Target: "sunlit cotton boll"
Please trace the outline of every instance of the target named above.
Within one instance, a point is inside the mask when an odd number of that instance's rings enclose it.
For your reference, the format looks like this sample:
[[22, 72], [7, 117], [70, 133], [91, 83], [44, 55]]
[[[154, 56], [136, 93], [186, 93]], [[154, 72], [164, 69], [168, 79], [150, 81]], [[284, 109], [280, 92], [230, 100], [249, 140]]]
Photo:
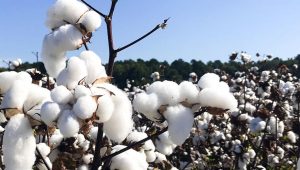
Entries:
[[6, 91], [10, 88], [18, 73], [14, 71], [4, 71], [6, 72], [1, 72], [0, 75], [0, 94], [2, 94], [6, 93]]
[[64, 70], [66, 66], [66, 59], [64, 55], [66, 54], [62, 53], [57, 55], [60, 57], [52, 56], [54, 55], [49, 55], [47, 56], [42, 58], [42, 60], [49, 76], [56, 78], [62, 70]]
[[111, 117], [113, 113], [114, 109], [115, 106], [113, 101], [112, 100], [111, 96], [108, 94], [106, 94], [102, 96], [98, 99], [98, 104], [96, 112], [96, 116], [99, 118], [96, 120], [98, 123], [102, 123], [108, 121]]
[[91, 90], [83, 85], [77, 85], [74, 90], [74, 94], [76, 99], [77, 99], [83, 96], [91, 96]]
[[49, 143], [52, 148], [54, 148], [58, 146], [61, 142], [63, 140], [63, 136], [60, 131], [59, 129], [55, 129], [54, 133], [52, 135], [49, 140]]
[[169, 136], [169, 132], [167, 131], [162, 134], [160, 135], [159, 136], [155, 141], [155, 145], [157, 150], [161, 153], [165, 155], [169, 155], [173, 153], [173, 151], [176, 146], [170, 139]]
[[88, 73], [87, 74], [87, 69], [84, 61], [77, 57], [72, 57], [68, 60], [67, 67], [58, 75], [57, 80], [57, 84], [66, 86], [69, 89], [74, 89], [78, 84], [78, 83], [86, 77]]
[[78, 23], [82, 24], [83, 25], [84, 25], [86, 33], [87, 32], [93, 32], [100, 27], [101, 23], [101, 18], [99, 14], [92, 10], [91, 10], [87, 12], [82, 16], [81, 17]]
[[24, 82], [20, 80], [17, 80], [13, 82], [12, 86], [5, 94], [3, 99], [1, 103], [1, 108], [15, 108], [21, 110], [23, 109], [23, 106], [28, 96], [29, 90], [29, 86], [28, 84], [24, 84]]
[[179, 102], [180, 98], [179, 85], [176, 83], [172, 81], [168, 81], [166, 80], [162, 82], [158, 81], [157, 81], [151, 84], [146, 90], [148, 94], [154, 93], [157, 94], [159, 100], [159, 104], [161, 105], [165, 105], [167, 104], [171, 105], [175, 105]]
[[180, 95], [181, 101], [186, 101], [191, 104], [195, 104], [197, 101], [197, 99], [199, 91], [196, 86], [192, 82], [184, 81], [179, 84], [180, 91]]
[[73, 112], [69, 110], [65, 110], [59, 118], [58, 121], [58, 128], [59, 128], [61, 133], [64, 137], [65, 138], [71, 137], [78, 133], [80, 126], [79, 122], [77, 118], [73, 113]]
[[84, 51], [80, 54], [79, 58], [83, 60], [85, 62], [88, 74], [86, 78], [85, 79], [86, 83], [91, 84], [97, 79], [103, 77], [107, 77], [107, 75], [104, 66], [103, 66], [100, 58], [97, 54], [92, 51]]
[[104, 128], [103, 126], [104, 132], [108, 138], [114, 141], [119, 143], [123, 141], [126, 138], [133, 128], [132, 111], [132, 107], [131, 103], [126, 94], [126, 93], [119, 89], [115, 86], [107, 83], [102, 84], [98, 86], [106, 89], [114, 94], [111, 97], [115, 107], [112, 115], [110, 119], [104, 123]]
[[48, 126], [54, 126], [55, 124], [54, 122], [57, 120], [61, 112], [61, 106], [58, 104], [54, 102], [45, 102], [42, 106], [40, 112], [42, 121]]
[[164, 116], [167, 120], [168, 124], [168, 129], [170, 137], [170, 138], [174, 144], [180, 145], [184, 143], [184, 142], [189, 136], [193, 123], [194, 118], [192, 110], [181, 105], [176, 105], [178, 106], [172, 106], [168, 107], [166, 111], [164, 112]]
[[135, 97], [133, 101], [133, 104], [134, 110], [144, 115], [149, 119], [153, 121], [157, 121], [161, 119], [162, 119], [162, 115], [160, 115], [157, 111], [157, 110], [160, 106], [158, 102], [158, 98], [156, 94], [154, 93], [149, 94], [145, 93], [138, 93]]
[[76, 102], [73, 106], [73, 111], [78, 118], [82, 119], [86, 119], [91, 118], [93, 114], [96, 110], [97, 109], [97, 105], [94, 99], [90, 96], [83, 96], [79, 98], [78, 98]]
[[297, 140], [296, 134], [292, 131], [288, 131], [287, 133], [287, 137], [290, 141], [292, 143], [296, 143], [296, 138]]
[[198, 86], [203, 89], [206, 88], [212, 87], [216, 87], [218, 84], [220, 80], [220, 78], [217, 74], [211, 73], [207, 73], [203, 75], [198, 82]]
[[33, 164], [34, 165], [36, 157], [35, 156], [36, 144], [32, 129], [28, 119], [23, 115], [25, 114], [18, 114], [14, 116], [13, 116], [8, 123], [5, 128], [4, 136], [3, 141], [3, 157], [4, 161], [5, 169], [10, 170], [15, 170], [19, 169], [28, 170], [32, 169]]
[[89, 10], [88, 7], [78, 0], [57, 0], [48, 10], [47, 22], [46, 22], [50, 29], [60, 26], [59, 24], [60, 22], [58, 21], [65, 21], [69, 23], [74, 24], [78, 21], [83, 14]]
[[64, 86], [58, 86], [54, 88], [51, 92], [51, 99], [55, 102], [59, 104], [66, 104], [72, 101], [73, 99], [73, 94]]
[[[148, 164], [142, 154], [132, 149], [129, 149], [129, 150], [122, 153], [112, 158], [111, 163], [110, 169], [129, 170], [147, 170], [148, 166]], [[117, 145], [113, 147], [112, 153], [113, 153], [126, 147], [126, 146], [121, 145]]]
[[[23, 109], [26, 112], [33, 109], [34, 108], [39, 110], [41, 108], [37, 105], [40, 105], [46, 101], [50, 101], [51, 99], [50, 95], [50, 91], [48, 89], [44, 88], [41, 87], [35, 84], [30, 84], [28, 88], [29, 89], [28, 96], [24, 104]], [[40, 112], [35, 112], [38, 113]]]
[[229, 109], [229, 111], [234, 111], [237, 107], [237, 101], [231, 93], [227, 91], [224, 91], [224, 89], [216, 88], [206, 88], [199, 92], [199, 101], [202, 107], [203, 106], [210, 107], [214, 107], [224, 109]]

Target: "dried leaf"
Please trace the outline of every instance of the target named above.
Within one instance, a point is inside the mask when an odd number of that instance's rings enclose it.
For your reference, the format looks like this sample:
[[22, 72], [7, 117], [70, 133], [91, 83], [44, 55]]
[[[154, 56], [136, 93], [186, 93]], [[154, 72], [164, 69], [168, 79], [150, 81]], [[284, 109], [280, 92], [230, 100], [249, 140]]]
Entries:
[[211, 107], [206, 107], [206, 111], [213, 115], [221, 115], [225, 113], [225, 112], [229, 110], [230, 109], [225, 109], [225, 110], [221, 108]]
[[109, 83], [110, 83], [113, 77], [108, 76], [106, 77], [102, 77], [97, 79], [92, 83], [93, 85], [96, 84]]

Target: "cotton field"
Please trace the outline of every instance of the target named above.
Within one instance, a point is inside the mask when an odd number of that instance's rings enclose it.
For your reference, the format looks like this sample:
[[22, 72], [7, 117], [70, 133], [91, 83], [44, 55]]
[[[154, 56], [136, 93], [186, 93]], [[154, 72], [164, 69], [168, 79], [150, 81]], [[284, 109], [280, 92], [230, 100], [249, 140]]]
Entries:
[[[106, 70], [99, 55], [86, 47], [93, 34], [101, 25], [101, 14], [82, 1], [72, 0], [56, 0], [48, 10], [46, 22], [49, 32], [44, 38], [42, 44], [42, 60], [47, 72], [46, 76], [34, 68], [22, 71], [16, 69], [22, 64], [21, 58], [10, 63], [10, 71], [0, 72], [0, 138], [1, 144], [0, 157], [0, 168], [11, 170], [22, 169], [26, 170], [35, 169], [45, 170], [54, 169], [72, 169], [85, 170], [92, 169], [145, 170], [168, 169], [172, 170], [183, 169], [300, 169], [300, 83], [299, 78], [292, 74], [286, 66], [277, 70], [262, 70], [251, 65], [252, 56], [247, 53], [234, 53], [232, 60], [239, 60], [243, 69], [233, 75], [218, 69], [212, 72], [201, 75], [191, 72], [188, 80], [180, 82], [164, 79], [157, 70], [150, 75], [151, 83], [132, 86], [128, 80], [127, 88], [121, 89], [111, 82], [113, 78]], [[72, 57], [67, 57], [67, 52], [76, 50], [84, 45], [86, 50]], [[156, 28], [165, 28], [167, 20]]]

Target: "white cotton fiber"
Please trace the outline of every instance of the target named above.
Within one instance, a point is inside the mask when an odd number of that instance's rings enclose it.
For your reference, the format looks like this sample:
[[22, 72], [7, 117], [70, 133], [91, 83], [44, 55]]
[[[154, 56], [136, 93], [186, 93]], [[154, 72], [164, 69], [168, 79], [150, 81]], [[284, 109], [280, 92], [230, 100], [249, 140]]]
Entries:
[[297, 140], [296, 134], [292, 131], [288, 131], [287, 133], [287, 137], [291, 143], [296, 143], [296, 138]]
[[15, 108], [21, 110], [23, 109], [23, 106], [28, 96], [29, 90], [28, 85], [29, 87], [29, 85], [20, 80], [15, 80], [12, 85], [10, 89], [6, 92], [4, 96], [1, 104], [1, 108]]
[[57, 78], [57, 77], [62, 70], [66, 67], [66, 62], [65, 53], [60, 53], [56, 56], [50, 55], [45, 54], [43, 55], [42, 60], [46, 69], [47, 73], [52, 77]]
[[93, 32], [98, 28], [100, 27], [101, 23], [101, 18], [99, 14], [92, 10], [91, 10], [87, 12], [80, 18], [80, 19], [78, 23], [80, 23], [84, 25], [87, 32]]
[[106, 94], [102, 96], [98, 99], [98, 104], [96, 112], [96, 116], [99, 118], [96, 121], [96, 122], [101, 123], [108, 121], [111, 117], [114, 111], [115, 106], [110, 95], [111, 94]]
[[170, 137], [170, 138], [174, 144], [179, 145], [183, 144], [185, 140], [189, 137], [190, 132], [193, 125], [193, 122], [194, 118], [192, 110], [183, 106], [179, 104], [180, 105], [175, 106], [171, 106], [167, 108], [168, 109], [164, 112], [164, 116], [167, 120], [168, 124], [168, 129]]
[[165, 155], [169, 155], [173, 153], [173, 149], [177, 146], [170, 140], [169, 132], [167, 131], [162, 134], [160, 135], [159, 136], [155, 141], [155, 145], [157, 150], [161, 153]]
[[[116, 156], [111, 159], [111, 164], [110, 169], [127, 170], [147, 170], [148, 166], [148, 164], [142, 154], [132, 149], [130, 149]], [[121, 145], [117, 145], [112, 148], [113, 149], [112, 152], [113, 153], [126, 147], [126, 146]]]
[[0, 94], [2, 94], [6, 93], [9, 88], [10, 88], [18, 73], [14, 71], [4, 71], [6, 72], [1, 72], [0, 75]]
[[[49, 8], [48, 13], [48, 18], [47, 20], [57, 19], [62, 21], [64, 20], [69, 23], [74, 24], [75, 24], [86, 11], [88, 11], [88, 7], [78, 0], [58, 0]], [[55, 23], [49, 25], [51, 29], [54, 28]]]
[[15, 170], [19, 169], [26, 170], [31, 170], [36, 158], [35, 155], [36, 144], [32, 129], [28, 119], [23, 115], [25, 114], [18, 114], [14, 116], [13, 116], [8, 123], [5, 128], [4, 136], [3, 141], [3, 159], [5, 167], [6, 170]]
[[80, 97], [88, 95], [91, 95], [91, 90], [88, 88], [82, 85], [77, 85], [74, 90], [74, 95], [77, 100], [79, 97]]
[[26, 112], [30, 110], [34, 107], [40, 105], [46, 101], [49, 101], [51, 97], [50, 96], [50, 91], [47, 89], [39, 86], [35, 84], [30, 84], [28, 87], [29, 93], [28, 91], [28, 96], [24, 104], [23, 109]]
[[[127, 136], [126, 141], [130, 143], [132, 143], [137, 142], [148, 137], [148, 135], [147, 134], [143, 132], [134, 131], [132, 132]], [[149, 140], [145, 142], [142, 146], [142, 148], [146, 151], [152, 151], [150, 150], [154, 151], [155, 149], [155, 147], [152, 141], [153, 140]]]
[[88, 74], [85, 80], [86, 80], [86, 83], [90, 84], [94, 82], [97, 79], [103, 77], [107, 77], [105, 69], [101, 62], [101, 60], [99, 56], [95, 53], [92, 51], [84, 51], [80, 54], [79, 58], [83, 60], [85, 63], [87, 68]]
[[77, 57], [72, 57], [68, 60], [67, 67], [58, 75], [57, 80], [57, 84], [66, 86], [69, 89], [73, 89], [77, 86], [80, 81], [84, 79], [87, 75], [87, 69], [84, 61]]
[[215, 87], [217, 86], [220, 80], [220, 78], [217, 74], [211, 73], [207, 73], [203, 75], [198, 82], [198, 86], [203, 89], [205, 88], [209, 88], [210, 86], [210, 88]]
[[158, 81], [157, 81], [151, 84], [147, 89], [147, 93], [149, 94], [153, 93], [157, 94], [159, 101], [160, 105], [167, 105], [167, 104], [171, 105], [175, 105], [179, 102], [180, 98], [179, 85], [176, 83], [172, 81], [168, 81], [166, 80], [162, 82]]
[[217, 88], [206, 88], [199, 92], [199, 101], [202, 107], [203, 106], [210, 107], [214, 107], [224, 109], [229, 109], [230, 111], [234, 111], [237, 107], [237, 101], [232, 94], [228, 91], [224, 91], [223, 89]]
[[149, 119], [153, 121], [160, 121], [158, 120], [162, 119], [162, 115], [160, 115], [157, 111], [157, 110], [160, 106], [158, 102], [158, 98], [156, 94], [157, 93], [149, 93], [151, 94], [143, 93], [138, 93], [135, 97], [133, 101], [133, 104], [134, 110], [144, 115]]
[[73, 106], [73, 111], [78, 118], [82, 119], [86, 119], [91, 118], [93, 114], [96, 110], [97, 109], [97, 105], [94, 99], [90, 96], [83, 96], [79, 98], [78, 98], [76, 102]]
[[104, 123], [104, 132], [107, 136], [110, 139], [114, 141], [119, 143], [123, 141], [128, 135], [131, 131], [133, 127], [132, 112], [132, 108], [131, 103], [126, 94], [115, 86], [111, 85], [112, 84], [103, 83], [100, 87], [104, 88], [113, 93], [115, 94], [111, 96], [111, 97], [115, 107], [112, 115], [110, 119]]
[[68, 110], [65, 110], [59, 118], [58, 121], [58, 128], [59, 128], [61, 133], [64, 137], [65, 138], [71, 137], [78, 133], [80, 126], [79, 122], [77, 118], [72, 111]]
[[73, 99], [73, 94], [64, 86], [58, 86], [54, 88], [51, 92], [51, 99], [55, 102], [59, 104], [66, 104], [72, 101]]
[[54, 148], [58, 146], [58, 144], [59, 146], [62, 140], [63, 140], [63, 136], [60, 131], [59, 129], [55, 129], [54, 133], [52, 135], [49, 140], [50, 146], [50, 147]]
[[196, 86], [192, 82], [184, 81], [179, 84], [180, 94], [180, 101], [186, 101], [191, 104], [195, 104], [197, 101], [197, 99], [199, 91]]
[[41, 116], [41, 120], [48, 126], [54, 126], [55, 124], [54, 122], [57, 120], [61, 112], [61, 106], [58, 106], [60, 105], [54, 102], [45, 102], [42, 106], [40, 112]]

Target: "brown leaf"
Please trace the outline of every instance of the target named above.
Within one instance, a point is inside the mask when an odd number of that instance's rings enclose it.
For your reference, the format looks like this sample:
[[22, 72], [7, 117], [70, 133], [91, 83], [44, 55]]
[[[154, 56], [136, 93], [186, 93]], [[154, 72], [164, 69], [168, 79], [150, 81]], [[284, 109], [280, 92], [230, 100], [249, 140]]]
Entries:
[[213, 107], [206, 107], [206, 111], [213, 115], [221, 115], [225, 113], [225, 112], [229, 110], [230, 109], [225, 109]]
[[102, 77], [97, 79], [92, 83], [93, 85], [96, 84], [109, 83], [110, 83], [113, 77], [108, 76], [106, 77]]

